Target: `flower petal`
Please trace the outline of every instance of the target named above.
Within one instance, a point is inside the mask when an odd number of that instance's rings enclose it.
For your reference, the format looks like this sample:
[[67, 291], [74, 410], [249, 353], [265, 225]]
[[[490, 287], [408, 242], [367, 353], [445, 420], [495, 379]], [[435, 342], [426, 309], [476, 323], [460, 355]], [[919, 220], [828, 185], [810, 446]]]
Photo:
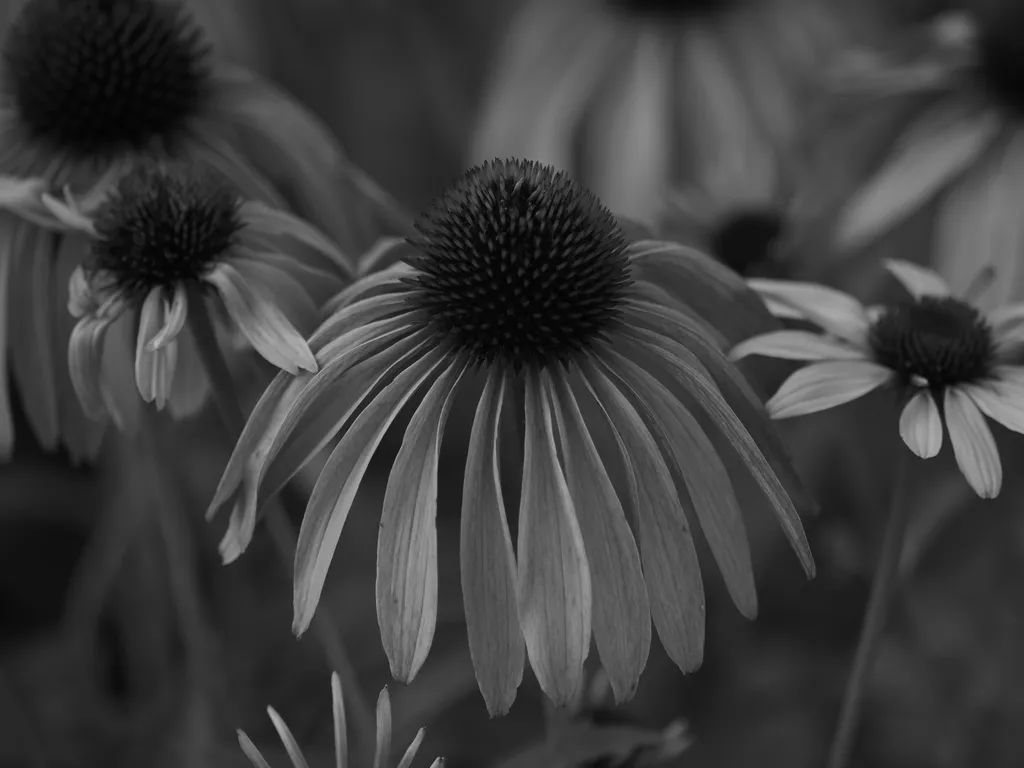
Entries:
[[293, 764], [294, 768], [310, 768], [292, 733], [285, 722], [276, 711], [273, 707], [268, 706], [267, 711], [278, 734]]
[[841, 341], [805, 331], [783, 330], [755, 336], [735, 346], [729, 356], [735, 361], [751, 355], [758, 355], [782, 359], [811, 361], [844, 359], [849, 360], [865, 360], [865, 352]]
[[444, 351], [431, 349], [401, 372], [370, 402], [349, 427], [327, 460], [311, 494], [299, 532], [295, 560], [293, 632], [302, 635], [310, 624], [325, 583], [328, 569], [356, 493], [371, 459], [386, 431], [400, 411], [444, 358]]
[[814, 413], [844, 404], [865, 395], [892, 380], [895, 374], [889, 369], [869, 361], [830, 361], [810, 365], [795, 372], [785, 381], [766, 406], [775, 420]]
[[622, 381], [645, 412], [645, 419], [663, 453], [671, 455], [677, 477], [682, 479], [707, 541], [735, 605], [745, 617], [752, 619], [757, 615], [757, 599], [749, 547], [745, 528], [728, 473], [713, 445], [699, 424], [680, 402], [654, 378], [627, 359], [610, 349], [605, 351], [604, 358], [614, 376]]
[[347, 765], [348, 741], [344, 698], [339, 674], [335, 671], [331, 674], [332, 706], [332, 715], [335, 745], [335, 768], [343, 768]]
[[591, 584], [590, 571], [572, 499], [557, 458], [550, 406], [534, 371], [527, 374], [525, 390], [524, 452], [518, 537], [518, 576], [517, 585], [519, 617], [531, 665], [543, 691], [559, 706], [566, 706], [582, 684], [583, 665], [589, 650], [591, 634]]
[[174, 289], [171, 305], [164, 313], [163, 326], [149, 341], [147, 347], [148, 351], [153, 351], [165, 346], [176, 338], [184, 326], [187, 314], [187, 293], [183, 285], [178, 284]]
[[956, 99], [952, 102], [940, 103], [914, 123], [900, 140], [891, 157], [871, 181], [856, 194], [843, 211], [838, 226], [838, 240], [844, 249], [863, 246], [889, 227], [900, 222], [938, 192], [941, 187], [959, 174], [976, 159], [998, 132], [1001, 122], [997, 114], [989, 111], [978, 113], [977, 105]]
[[14, 446], [14, 430], [8, 378], [8, 356], [5, 352], [8, 348], [9, 296], [13, 287], [10, 283], [11, 264], [15, 254], [10, 242], [14, 222], [10, 216], [4, 215], [0, 217], [0, 307], [4, 307], [0, 312], [0, 462], [6, 462], [12, 457]]
[[373, 764], [373, 768], [389, 768], [392, 732], [392, 710], [389, 692], [385, 686], [381, 691], [378, 697], [376, 708], [376, 744]]
[[913, 395], [902, 411], [899, 424], [900, 433], [904, 442], [911, 451], [920, 458], [932, 458], [940, 453], [943, 437], [943, 428], [938, 408], [931, 393], [927, 391], [920, 391]]
[[414, 760], [423, 741], [426, 733], [425, 728], [420, 728], [409, 745], [396, 767], [397, 768], [409, 768]]
[[967, 385], [962, 388], [985, 415], [1012, 431], [1024, 434], [1024, 381], [1008, 381], [996, 379], [995, 381], [981, 385]]
[[437, 605], [437, 543], [436, 524], [439, 454], [444, 430], [454, 394], [464, 371], [464, 363], [455, 363], [442, 373], [431, 386], [413, 415], [390, 473], [384, 498], [377, 545], [376, 593], [377, 615], [382, 640], [393, 678], [407, 685], [414, 679], [429, 653], [436, 625]]
[[798, 312], [801, 317], [818, 325], [830, 334], [850, 342], [858, 346], [863, 345], [868, 325], [868, 319], [863, 305], [853, 297], [829, 287], [812, 283], [763, 279], [748, 279], [749, 286], [765, 298], [787, 305]]
[[332, 261], [343, 274], [350, 277], [355, 273], [355, 267], [350, 258], [339, 249], [337, 245], [317, 228], [284, 210], [273, 208], [259, 201], [251, 200], [241, 203], [240, 214], [246, 225], [261, 233], [274, 237], [289, 237], [312, 248]]
[[561, 373], [553, 377], [546, 372], [541, 377], [552, 403], [561, 444], [564, 472], [590, 567], [593, 599], [592, 616], [593, 635], [616, 700], [622, 702], [632, 697], [648, 658], [651, 636], [651, 615], [638, 549], [621, 504], [572, 392]]
[[904, 260], [888, 259], [883, 262], [886, 268], [904, 287], [916, 300], [926, 297], [946, 297], [950, 295], [950, 289], [944, 278], [934, 271], [925, 267]]
[[682, 671], [691, 672], [700, 667], [703, 658], [705, 611], [701, 572], [692, 536], [669, 468], [641, 417], [615, 385], [591, 363], [585, 361], [582, 366], [586, 384], [611, 424], [627, 471], [632, 507], [639, 521], [640, 546], [652, 617], [666, 652]]
[[768, 500], [790, 543], [799, 558], [809, 578], [815, 575], [814, 560], [798, 512], [786, 489], [748, 430], [714, 383], [711, 374], [696, 355], [679, 342], [639, 328], [634, 328], [622, 333], [625, 337], [635, 340], [643, 351], [653, 355], [667, 365], [671, 379], [680, 383], [726, 439], [740, 460], [740, 465], [754, 480], [764, 497]]
[[90, 418], [99, 419], [107, 414], [100, 379], [103, 339], [111, 321], [109, 318], [87, 316], [80, 319], [76, 324], [71, 335], [68, 348], [68, 365], [71, 382], [83, 409]]
[[245, 732], [239, 729], [237, 735], [240, 747], [255, 768], [272, 768]]
[[498, 437], [505, 387], [500, 373], [490, 371], [476, 410], [471, 434], [464, 477], [460, 529], [460, 572], [470, 653], [479, 687], [491, 716], [504, 715], [511, 707], [522, 679], [525, 656], [524, 643], [518, 620], [516, 596], [516, 565], [501, 490], [498, 459]]
[[966, 480], [981, 498], [994, 498], [1000, 491], [1002, 479], [1002, 467], [995, 441], [981, 411], [970, 396], [959, 388], [951, 387], [945, 391], [944, 409], [947, 426], [957, 463]]
[[157, 409], [163, 409], [169, 397], [177, 359], [177, 343], [173, 340], [162, 346], [157, 347], [153, 342], [167, 326], [170, 308], [165, 299], [163, 289], [158, 287], [151, 290], [147, 296], [140, 311], [140, 319], [135, 351], [135, 378], [139, 393], [145, 403], [155, 402]]
[[263, 286], [251, 285], [236, 268], [226, 263], [221, 263], [206, 277], [207, 281], [217, 289], [232, 320], [257, 352], [272, 364], [294, 375], [301, 369], [316, 373], [317, 363], [305, 340], [275, 304], [273, 298]]

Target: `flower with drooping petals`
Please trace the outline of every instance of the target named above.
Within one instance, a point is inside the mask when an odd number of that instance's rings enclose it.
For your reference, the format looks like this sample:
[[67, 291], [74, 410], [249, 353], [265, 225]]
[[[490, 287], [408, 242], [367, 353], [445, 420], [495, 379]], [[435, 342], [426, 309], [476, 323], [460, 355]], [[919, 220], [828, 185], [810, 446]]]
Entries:
[[1019, 349], [1024, 342], [1024, 304], [1008, 305], [987, 313], [950, 294], [949, 286], [937, 273], [909, 262], [889, 261], [888, 269], [908, 291], [911, 300], [897, 305], [865, 307], [855, 299], [834, 289], [806, 283], [754, 279], [751, 283], [781, 315], [802, 318], [820, 327], [822, 334], [799, 330], [778, 331], [752, 338], [734, 347], [733, 358], [756, 355], [811, 362], [788, 378], [767, 405], [773, 418], [786, 418], [813, 413], [847, 403], [880, 388], [893, 386], [905, 400], [899, 421], [900, 435], [909, 449], [923, 459], [938, 455], [947, 431], [958, 466], [971, 487], [984, 499], [997, 496], [1001, 487], [1003, 466], [985, 416], [1016, 432], [1024, 433], [1024, 366], [1020, 365]]
[[[252, 413], [210, 506], [211, 515], [227, 505], [233, 513], [221, 550], [228, 561], [240, 555], [252, 536], [260, 505], [337, 435], [341, 434], [316, 483], [300, 530], [296, 560], [294, 630], [304, 633], [322, 595], [329, 566], [355, 495], [382, 438], [407, 405], [417, 403], [387, 484], [377, 548], [377, 614], [393, 676], [410, 682], [428, 656], [437, 617], [437, 461], [451, 409], [475, 408], [462, 495], [461, 572], [471, 653], [481, 691], [492, 714], [508, 711], [521, 680], [526, 655], [545, 693], [563, 705], [578, 689], [592, 634], [618, 700], [631, 696], [647, 660], [652, 619], [669, 654], [684, 671], [698, 667], [703, 654], [704, 598], [689, 517], [700, 524], [738, 610], [753, 618], [757, 605], [749, 549], [733, 482], [749, 482], [759, 503], [777, 515], [809, 574], [814, 566], [789, 489], [799, 487], [759, 399], [726, 358], [718, 321], [764, 327], [768, 313], [739, 277], [708, 257], [679, 245], [648, 240], [627, 245], [616, 221], [597, 199], [562, 173], [530, 161], [508, 160], [476, 166], [450, 187], [418, 221], [419, 239], [396, 245], [405, 260], [357, 282], [329, 304], [330, 315], [309, 341], [321, 372], [272, 382]], [[512, 547], [498, 462], [499, 433], [511, 421], [524, 439], [515, 464], [521, 486], [516, 549]]]

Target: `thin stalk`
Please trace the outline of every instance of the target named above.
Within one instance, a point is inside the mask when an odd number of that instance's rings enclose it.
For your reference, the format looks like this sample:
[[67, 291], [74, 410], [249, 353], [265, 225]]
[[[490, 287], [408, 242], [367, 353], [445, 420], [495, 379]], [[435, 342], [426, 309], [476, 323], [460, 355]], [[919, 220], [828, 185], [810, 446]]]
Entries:
[[887, 524], [852, 669], [843, 698], [838, 723], [829, 754], [828, 768], [846, 768], [848, 763], [858, 725], [865, 685], [872, 669], [885, 621], [897, 581], [900, 560], [911, 509], [908, 497], [911, 454], [901, 446], [890, 498]]
[[[233, 440], [238, 440], [246, 423], [233, 379], [216, 338], [212, 321], [203, 296], [199, 291], [190, 291], [188, 306], [188, 321], [195, 339], [199, 356], [210, 381], [213, 398], [223, 423]], [[312, 620], [311, 628], [324, 650], [328, 663], [340, 675], [347, 711], [354, 721], [355, 729], [366, 742], [371, 744], [375, 741], [376, 725], [375, 714], [359, 684], [354, 668], [349, 661], [341, 636], [327, 606], [322, 606]], [[297, 538], [294, 528], [280, 499], [274, 498], [267, 501], [267, 527], [289, 581], [294, 577], [294, 559]], [[294, 494], [284, 493], [290, 498]]]

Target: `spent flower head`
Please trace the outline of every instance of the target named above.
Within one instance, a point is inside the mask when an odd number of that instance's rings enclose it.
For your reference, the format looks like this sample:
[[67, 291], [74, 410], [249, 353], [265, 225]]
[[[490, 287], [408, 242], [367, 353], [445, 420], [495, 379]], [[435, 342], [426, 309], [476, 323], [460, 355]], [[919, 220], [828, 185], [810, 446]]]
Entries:
[[[229, 561], [239, 555], [252, 537], [259, 507], [330, 441], [340, 435], [313, 490], [299, 536], [296, 564], [294, 629], [301, 634], [312, 620], [351, 502], [384, 435], [408, 403], [418, 402], [388, 480], [377, 547], [377, 615], [393, 676], [409, 682], [422, 666], [433, 640], [438, 598], [436, 515], [439, 453], [451, 409], [476, 409], [462, 487], [461, 571], [470, 647], [480, 687], [491, 712], [507, 711], [521, 682], [525, 655], [548, 696], [563, 704], [577, 691], [592, 633], [618, 699], [631, 696], [648, 657], [652, 619], [670, 656], [686, 671], [701, 664], [705, 598], [687, 513], [695, 513], [736, 605], [749, 618], [757, 611], [750, 555], [733, 481], [745, 479], [759, 490], [754, 501], [775, 512], [809, 573], [814, 567], [788, 488], [799, 487], [761, 403], [723, 353], [726, 342], [709, 321], [763, 328], [772, 318], [740, 278], [708, 257], [678, 245], [648, 240], [628, 245], [611, 215], [596, 198], [562, 173], [534, 162], [510, 160], [476, 166], [450, 187], [419, 220], [417, 240], [393, 245], [407, 260], [352, 284], [329, 304], [330, 315], [309, 341], [321, 372], [295, 380], [278, 376], [251, 414], [209, 510], [233, 509], [222, 551]], [[511, 421], [523, 438], [515, 469], [521, 487], [516, 548], [512, 544], [498, 469], [499, 434]]]
[[780, 315], [806, 320], [821, 328], [819, 333], [801, 330], [777, 331], [749, 339], [733, 348], [734, 359], [755, 355], [811, 362], [791, 375], [767, 404], [774, 418], [787, 418], [816, 412], [847, 403], [880, 388], [892, 386], [903, 402], [898, 428], [907, 447], [921, 458], [932, 458], [940, 452], [946, 430], [960, 471], [978, 495], [989, 499], [999, 494], [1002, 478], [1001, 462], [986, 416], [1015, 432], [1024, 432], [1024, 371], [1019, 352], [1024, 340], [1024, 304], [1007, 305], [987, 313], [952, 294], [945, 280], [931, 270], [903, 261], [889, 261], [886, 266], [910, 294], [908, 301], [890, 305], [865, 307], [854, 298], [833, 289], [808, 283], [756, 280], [750, 282]]
[[229, 179], [244, 197], [286, 210], [286, 195], [348, 252], [356, 253], [377, 238], [366, 230], [369, 213], [388, 207], [389, 198], [347, 161], [326, 128], [295, 101], [253, 74], [217, 60], [188, 7], [179, 0], [21, 0], [0, 47], [0, 207], [11, 215], [0, 216], [0, 314], [0, 442], [0, 458], [10, 452], [13, 441], [6, 367], [9, 351], [16, 383], [32, 429], [45, 449], [64, 443], [75, 459], [88, 459], [98, 447], [98, 431], [80, 414], [63, 360], [72, 324], [64, 315], [63, 286], [85, 255], [86, 240], [54, 219], [40, 203], [41, 194], [68, 189], [75, 198], [98, 199], [137, 161], [178, 159], [215, 169]]
[[204, 350], [217, 342], [216, 329], [228, 327], [271, 364], [291, 373], [317, 370], [317, 364], [303, 336], [316, 324], [318, 300], [341, 287], [350, 273], [345, 257], [319, 230], [292, 215], [253, 201], [242, 201], [222, 177], [202, 167], [175, 163], [140, 163], [122, 177], [103, 200], [83, 202], [45, 197], [46, 205], [63, 224], [89, 238], [89, 255], [72, 275], [68, 308], [77, 321], [67, 350], [71, 379], [87, 414], [97, 419], [109, 413], [120, 428], [131, 431], [137, 421], [138, 397], [181, 418], [202, 406], [209, 389]]
[[[386, 687], [379, 694], [376, 710], [376, 749], [372, 764], [373, 768], [391, 768], [392, 711], [389, 693]], [[348, 760], [348, 741], [344, 701], [340, 678], [337, 673], [333, 673], [331, 678], [335, 751], [334, 768], [358, 768]], [[268, 706], [267, 711], [294, 768], [308, 768], [308, 763], [290, 729], [273, 707]], [[270, 764], [244, 731], [238, 730], [238, 737], [240, 746], [255, 768], [270, 768]], [[410, 768], [425, 735], [425, 730], [421, 727], [395, 768]], [[430, 768], [443, 768], [444, 760], [437, 757]]]
[[[1017, 243], [1024, 242], [1024, 227], [1015, 202], [1024, 186], [1024, 57], [1020, 53], [1019, 31], [1024, 21], [1024, 5], [1016, 0], [984, 0], [969, 4], [970, 10], [939, 14], [930, 23], [909, 28], [886, 49], [852, 56], [837, 75], [834, 108], [842, 116], [822, 136], [822, 163], [814, 176], [827, 186], [843, 166], [868, 177], [836, 190], [841, 201], [835, 223], [840, 253], [851, 259], [871, 244], [914, 229], [911, 220], [922, 213], [931, 232], [931, 265], [958, 291], [966, 288], [980, 269], [990, 267], [1001, 277], [982, 298], [987, 309], [1024, 299], [1024, 268]], [[839, 143], [850, 146], [839, 152]]]

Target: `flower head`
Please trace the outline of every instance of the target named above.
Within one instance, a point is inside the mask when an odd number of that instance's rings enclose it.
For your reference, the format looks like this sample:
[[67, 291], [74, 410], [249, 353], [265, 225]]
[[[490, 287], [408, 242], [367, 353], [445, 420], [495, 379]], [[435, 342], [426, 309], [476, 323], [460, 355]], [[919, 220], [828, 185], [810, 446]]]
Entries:
[[[10, 355], [16, 385], [33, 431], [45, 449], [64, 444], [75, 459], [90, 459], [99, 445], [97, 429], [80, 413], [66, 368], [60, 364], [72, 325], [64, 316], [63, 288], [55, 295], [53, 284], [64, 284], [85, 256], [88, 239], [51, 216], [41, 204], [42, 193], [64, 191], [82, 201], [100, 200], [136, 162], [173, 160], [192, 163], [222, 173], [241, 196], [281, 210], [299, 208], [348, 253], [356, 253], [372, 244], [380, 233], [402, 231], [388, 197], [347, 161], [326, 128], [290, 98], [248, 72], [219, 62], [183, 0], [20, 0], [0, 46], [0, 207], [5, 213], [0, 224], [0, 313], [0, 359]], [[13, 442], [7, 378], [0, 370], [0, 458], [9, 452]]]
[[941, 449], [945, 424], [960, 471], [980, 497], [991, 498], [999, 493], [1002, 476], [1001, 462], [985, 415], [1013, 431], [1024, 432], [1024, 366], [1019, 365], [1019, 348], [1024, 342], [1024, 305], [1010, 305], [987, 313], [952, 295], [945, 281], [933, 271], [906, 262], [892, 261], [886, 266], [910, 294], [909, 302], [865, 308], [857, 300], [829, 288], [803, 283], [757, 280], [750, 283], [783, 315], [802, 318], [822, 328], [820, 334], [798, 330], [779, 331], [751, 338], [733, 349], [733, 358], [757, 355], [812, 362], [789, 377], [767, 405], [774, 418], [786, 418], [820, 411], [849, 402], [884, 386], [894, 387], [904, 402], [899, 424], [901, 436], [908, 448], [921, 458], [935, 457]]
[[[237, 332], [266, 360], [287, 372], [316, 371], [318, 367], [302, 335], [315, 324], [317, 297], [341, 286], [349, 268], [344, 256], [310, 224], [256, 202], [242, 202], [223, 179], [207, 169], [180, 164], [143, 163], [130, 170], [104, 199], [86, 207], [68, 197], [64, 202], [46, 197], [46, 205], [64, 225], [87, 235], [91, 242], [88, 259], [72, 274], [69, 311], [78, 320], [67, 351], [72, 382], [87, 413], [96, 418], [108, 412], [122, 429], [133, 428], [138, 397], [121, 386], [125, 368], [134, 367], [134, 380], [142, 400], [169, 407], [175, 416], [186, 416], [203, 404], [209, 385], [198, 345], [213, 343], [211, 315]], [[320, 254], [320, 264], [311, 263], [308, 256], [287, 255], [305, 248]]]
[[[384, 435], [408, 403], [418, 402], [388, 481], [378, 542], [377, 609], [384, 645], [396, 679], [411, 681], [428, 655], [437, 616], [437, 462], [450, 410], [475, 408], [462, 494], [461, 569], [470, 647], [481, 690], [492, 713], [507, 711], [521, 680], [525, 654], [547, 695], [563, 704], [577, 691], [592, 632], [617, 698], [631, 696], [647, 658], [652, 618], [670, 655], [686, 671], [700, 665], [703, 645], [703, 587], [685, 509], [695, 513], [737, 606], [748, 617], [757, 611], [749, 551], [732, 480], [746, 478], [757, 487], [756, 500], [776, 513], [809, 572], [813, 567], [798, 515], [782, 481], [798, 486], [757, 397], [723, 354], [725, 341], [709, 320], [765, 327], [766, 310], [735, 274], [689, 248], [648, 240], [627, 246], [606, 209], [565, 175], [533, 162], [495, 161], [469, 170], [420, 220], [418, 238], [408, 261], [362, 279], [330, 302], [330, 316], [309, 340], [321, 372], [292, 381], [278, 376], [250, 417], [209, 509], [234, 508], [222, 551], [228, 560], [238, 556], [252, 537], [259, 506], [336, 435], [341, 435], [314, 488], [300, 532], [296, 560], [294, 629], [305, 632], [324, 588], [326, 574], [355, 494]], [[498, 436], [511, 419], [523, 437], [517, 548], [513, 549], [498, 470]]]
[[988, 309], [1024, 298], [1024, 268], [1018, 254], [1024, 231], [1014, 200], [1024, 186], [1024, 142], [1019, 129], [1024, 123], [1024, 63], [1017, 35], [1024, 11], [1016, 0], [987, 0], [970, 4], [971, 12], [943, 13], [929, 24], [909, 30], [890, 50], [856, 57], [837, 80], [836, 108], [843, 116], [831, 130], [822, 132], [822, 164], [815, 176], [828, 185], [843, 165], [866, 177], [837, 187], [838, 206], [827, 193], [817, 195], [837, 207], [836, 234], [842, 255], [853, 257], [871, 245], [915, 232], [911, 219], [922, 219], [932, 234], [931, 265], [957, 290], [965, 290], [981, 268], [992, 268], [1001, 278], [982, 299]]
[[[376, 750], [373, 762], [374, 768], [391, 768], [391, 753], [392, 717], [390, 697], [385, 687], [378, 697], [376, 713], [377, 726]], [[354, 768], [348, 760], [348, 741], [344, 702], [340, 679], [337, 673], [333, 673], [331, 678], [335, 748], [335, 768]], [[294, 768], [307, 768], [308, 764], [290, 729], [273, 707], [268, 706], [267, 711]], [[269, 768], [270, 764], [244, 731], [238, 730], [238, 737], [240, 746], [255, 768]], [[397, 764], [396, 768], [410, 768], [425, 735], [425, 730], [421, 728]], [[436, 758], [430, 768], [442, 768], [444, 762], [442, 758]]]
[[475, 160], [508, 155], [530, 157], [568, 172], [590, 188], [616, 213], [652, 223], [667, 188], [699, 179], [702, 165], [714, 168], [729, 165], [734, 154], [752, 154], [770, 166], [789, 150], [800, 124], [800, 110], [816, 88], [813, 73], [846, 39], [850, 25], [835, 3], [818, 0], [531, 0], [519, 12], [507, 38], [476, 133], [471, 155]]

